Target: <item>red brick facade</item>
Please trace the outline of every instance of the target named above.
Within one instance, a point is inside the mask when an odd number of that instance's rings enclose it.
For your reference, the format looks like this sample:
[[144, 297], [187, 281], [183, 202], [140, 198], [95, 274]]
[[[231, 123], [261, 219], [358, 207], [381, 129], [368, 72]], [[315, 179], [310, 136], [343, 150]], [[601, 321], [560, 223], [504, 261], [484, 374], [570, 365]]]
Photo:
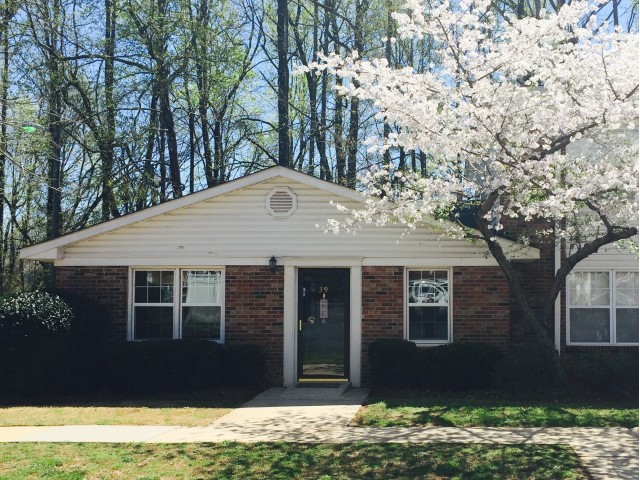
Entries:
[[[509, 286], [499, 267], [455, 267], [453, 271], [451, 289], [453, 324], [453, 342], [477, 342], [492, 343], [506, 350], [510, 339], [510, 319]], [[367, 351], [369, 344], [377, 338], [404, 338], [404, 269], [400, 267], [363, 267], [362, 280], [362, 316], [363, 378], [365, 383], [369, 376]]]
[[284, 271], [282, 267], [278, 267], [276, 273], [272, 273], [267, 266], [228, 266], [225, 270], [225, 342], [231, 345], [238, 344], [254, 344], [262, 348], [266, 356], [269, 380], [274, 384], [282, 384], [283, 376], [284, 295]]
[[61, 290], [67, 290], [75, 294], [84, 296], [96, 301], [107, 309], [110, 316], [112, 327], [110, 331], [114, 340], [126, 340], [127, 336], [128, 312], [128, 267], [55, 267], [56, 287]]
[[[270, 382], [281, 385], [283, 373], [284, 299], [284, 274], [282, 266], [274, 274], [265, 266], [227, 266], [225, 270], [225, 342], [229, 344], [254, 344], [260, 346], [266, 354]], [[510, 338], [508, 285], [498, 267], [455, 267], [453, 271], [451, 294], [453, 314], [453, 340], [463, 342], [488, 342], [506, 348]], [[362, 267], [362, 374], [365, 385], [368, 377], [367, 354], [369, 343], [378, 338], [404, 338], [404, 267]], [[56, 272], [58, 287], [95, 299], [110, 310], [116, 338], [126, 339], [128, 294], [128, 267], [57, 267]]]
[[404, 333], [403, 320], [403, 309], [404, 269], [400, 267], [363, 267], [362, 272], [362, 378], [365, 385], [370, 377], [370, 372], [368, 366], [368, 348], [371, 342], [378, 338], [403, 338]]
[[504, 349], [508, 348], [510, 337], [510, 319], [509, 286], [500, 268], [496, 267], [454, 267], [451, 291], [453, 314], [453, 342], [476, 342], [491, 343]]

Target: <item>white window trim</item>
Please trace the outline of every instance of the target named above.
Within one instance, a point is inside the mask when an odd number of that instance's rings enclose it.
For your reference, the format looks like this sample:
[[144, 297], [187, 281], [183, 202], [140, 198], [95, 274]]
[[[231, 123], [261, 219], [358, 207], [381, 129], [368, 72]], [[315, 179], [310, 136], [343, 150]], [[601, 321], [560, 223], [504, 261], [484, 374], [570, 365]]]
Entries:
[[[428, 266], [424, 267], [412, 267], [404, 269], [403, 293], [404, 333], [404, 338], [415, 343], [417, 346], [431, 346], [442, 345], [452, 343], [453, 339], [453, 287], [453, 269], [450, 267], [441, 267]], [[448, 308], [448, 325], [447, 332], [448, 336], [447, 340], [414, 340], [409, 337], [409, 320], [408, 285], [409, 271], [426, 271], [424, 270], [437, 271], [446, 271], [448, 276], [449, 297]]]
[[[636, 272], [639, 270], [622, 268], [614, 269], [588, 268], [582, 269], [574, 269], [571, 273], [583, 273], [587, 272], [604, 273], [609, 273], [609, 291], [610, 301], [608, 306], [595, 306], [589, 307], [571, 306], [569, 278], [568, 276], [565, 283], [566, 301], [565, 311], [566, 341], [566, 346], [597, 346], [601, 347], [624, 346], [638, 346], [640, 343], [616, 342], [616, 314], [615, 293], [614, 289], [615, 283], [615, 275], [619, 272]], [[571, 342], [570, 327], [571, 323], [570, 318], [570, 312], [571, 308], [597, 308], [608, 309], [610, 313], [609, 320], [610, 342]]]
[[[127, 337], [127, 341], [158, 341], [155, 339], [134, 339], [134, 272], [139, 270], [148, 271], [174, 271], [174, 301], [172, 302], [174, 323], [173, 324], [173, 340], [181, 339], [182, 321], [181, 317], [182, 297], [182, 271], [195, 270], [202, 270], [221, 271], [220, 300], [221, 315], [220, 322], [220, 339], [209, 339], [221, 344], [225, 344], [225, 267], [215, 266], [155, 266], [150, 267], [142, 265], [128, 268], [128, 314]], [[167, 306], [171, 304], [148, 304], [151, 305], [162, 305]]]

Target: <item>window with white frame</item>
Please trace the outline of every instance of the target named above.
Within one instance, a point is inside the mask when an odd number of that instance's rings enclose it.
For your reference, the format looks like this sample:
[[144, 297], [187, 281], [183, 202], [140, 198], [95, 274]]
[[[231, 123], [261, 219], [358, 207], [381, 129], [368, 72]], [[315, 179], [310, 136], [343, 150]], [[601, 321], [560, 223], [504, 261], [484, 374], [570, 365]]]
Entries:
[[133, 274], [132, 325], [132, 340], [141, 340], [185, 338], [207, 339], [221, 341], [223, 332], [222, 292], [223, 282], [222, 270], [198, 269], [134, 269]]
[[406, 293], [406, 334], [408, 339], [420, 343], [446, 343], [450, 341], [449, 274], [449, 270], [407, 270]]
[[569, 276], [568, 285], [568, 344], [632, 344], [637, 345], [639, 340], [639, 275], [637, 271], [575, 271]]

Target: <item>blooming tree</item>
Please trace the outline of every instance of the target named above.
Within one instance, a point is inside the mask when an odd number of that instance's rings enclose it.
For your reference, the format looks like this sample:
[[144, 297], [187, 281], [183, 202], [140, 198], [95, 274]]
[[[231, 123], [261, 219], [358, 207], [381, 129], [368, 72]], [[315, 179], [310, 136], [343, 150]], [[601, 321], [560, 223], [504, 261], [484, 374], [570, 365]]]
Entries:
[[[330, 221], [329, 230], [356, 229], [363, 223], [403, 222], [409, 230], [426, 222], [451, 235], [485, 243], [512, 285], [512, 291], [540, 341], [557, 362], [550, 327], [554, 302], [572, 267], [604, 245], [626, 241], [631, 245], [638, 232], [638, 36], [595, 25], [595, 15], [582, 27], [581, 22], [594, 7], [581, 0], [540, 18], [500, 19], [491, 11], [490, 0], [464, 0], [451, 4], [446, 0], [425, 4], [418, 0], [407, 0], [402, 13], [395, 14], [400, 37], [430, 37], [439, 47], [439, 62], [424, 73], [390, 68], [385, 59], [364, 61], [354, 51], [347, 59], [329, 55], [313, 68], [326, 69], [345, 79], [340, 93], [373, 102], [384, 122], [395, 124], [399, 133], [368, 141], [369, 149], [380, 152], [396, 147], [428, 153], [427, 176], [398, 170], [391, 165], [371, 170], [361, 178], [366, 207], [350, 214], [346, 222]], [[514, 219], [524, 219], [530, 227], [516, 239], [521, 245], [547, 238], [563, 240], [568, 252], [539, 313], [533, 311], [510, 258], [507, 243], [496, 240], [511, 233], [505, 226]], [[464, 207], [474, 207], [473, 229], [459, 217]]]

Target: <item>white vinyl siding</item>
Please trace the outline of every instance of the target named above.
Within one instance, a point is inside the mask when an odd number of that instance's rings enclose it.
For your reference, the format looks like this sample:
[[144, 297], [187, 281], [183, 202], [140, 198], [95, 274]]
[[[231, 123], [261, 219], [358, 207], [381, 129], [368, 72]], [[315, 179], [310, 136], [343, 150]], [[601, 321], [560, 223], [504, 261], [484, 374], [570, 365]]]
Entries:
[[136, 340], [172, 339], [187, 338], [207, 339], [222, 342], [224, 338], [223, 298], [223, 273], [222, 269], [200, 268], [185, 269], [173, 268], [146, 268], [142, 267], [131, 270], [132, 280], [130, 326], [130, 339]]
[[568, 278], [567, 344], [572, 345], [638, 345], [638, 292], [639, 284], [637, 271], [599, 270], [601, 271], [575, 271]]
[[[362, 265], [442, 265], [444, 261], [458, 265], [495, 265], [495, 261], [482, 255], [484, 247], [462, 240], [444, 238], [426, 229], [419, 229], [401, 239], [404, 228], [401, 224], [382, 227], [367, 225], [357, 235], [324, 233], [317, 225], [324, 225], [329, 218], [340, 218], [341, 214], [331, 205], [331, 201], [341, 202], [351, 209], [359, 206], [352, 199], [338, 197], [332, 192], [282, 177], [276, 177], [260, 183], [134, 223], [125, 227], [65, 246], [57, 265], [165, 265], [169, 263], [177, 266], [206, 264], [229, 265], [266, 265], [270, 256], [293, 258], [330, 258], [341, 257], [362, 258]], [[297, 208], [288, 218], [275, 218], [269, 214], [264, 200], [275, 187], [286, 187], [297, 196]]]

